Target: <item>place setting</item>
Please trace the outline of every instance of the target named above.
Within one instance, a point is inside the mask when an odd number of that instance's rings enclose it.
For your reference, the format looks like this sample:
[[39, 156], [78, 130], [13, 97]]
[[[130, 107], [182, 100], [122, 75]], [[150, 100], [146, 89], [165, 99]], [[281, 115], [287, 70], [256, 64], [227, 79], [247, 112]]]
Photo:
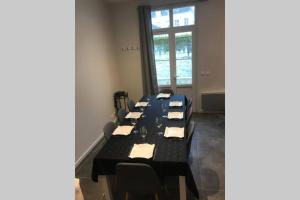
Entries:
[[171, 94], [169, 93], [160, 93], [155, 97], [158, 99], [166, 99], [170, 98]]
[[164, 115], [161, 117], [166, 118], [169, 120], [180, 120], [184, 119], [184, 112], [172, 111], [170, 111], [166, 114], [168, 115]]
[[181, 101], [170, 101], [169, 103], [169, 107], [182, 107], [183, 106], [183, 102]]
[[140, 126], [139, 133], [142, 140], [141, 143], [136, 143], [133, 145], [131, 150], [128, 156], [128, 157], [133, 159], [136, 158], [141, 158], [148, 159], [153, 158], [154, 155], [155, 157], [156, 148], [156, 144], [153, 144], [145, 143], [145, 139], [147, 135], [147, 128], [144, 126], [142, 126], [141, 128]]
[[120, 125], [113, 131], [112, 135], [117, 136], [115, 135], [125, 136], [129, 135], [132, 131], [134, 127], [135, 126], [125, 125]]
[[143, 113], [141, 112], [130, 112], [124, 117], [127, 119], [129, 119], [131, 124], [134, 128], [133, 132], [134, 134], [138, 133], [138, 129], [137, 131], [136, 126], [138, 119], [143, 118]]
[[137, 102], [135, 105], [135, 107], [147, 107], [149, 104], [149, 102]]
[[183, 127], [166, 127], [164, 133], [164, 137], [169, 138], [180, 138], [180, 139], [184, 138], [185, 133], [184, 135], [185, 128]]
[[[146, 108], [151, 106], [152, 105], [148, 102], [144, 101], [139, 101], [141, 102], [137, 102], [135, 105], [135, 108], [139, 109], [141, 112], [145, 112], [144, 111]], [[145, 117], [143, 114], [142, 117]]]
[[156, 126], [158, 129], [157, 133], [160, 137], [162, 135], [166, 138], [184, 138], [185, 132], [185, 131], [184, 127], [170, 127], [166, 126], [163, 132], [163, 129], [162, 131], [163, 123], [163, 118], [161, 117], [156, 117], [155, 122]]
[[137, 131], [136, 126], [138, 119], [140, 119], [142, 115], [142, 112], [129, 112], [125, 117], [125, 118], [130, 120], [130, 124], [132, 125], [120, 125], [113, 131], [112, 135], [117, 135], [126, 136], [131, 134], [132, 131], [132, 129], [134, 134], [138, 133], [138, 129]]
[[139, 119], [142, 115], [144, 113], [140, 112], [130, 112], [124, 117], [127, 119]]
[[[171, 101], [167, 103], [162, 103], [161, 106], [163, 114], [162, 118], [166, 118], [170, 120], [182, 120], [184, 117], [184, 112], [180, 111], [176, 111], [179, 110], [175, 108], [179, 108], [183, 106], [183, 102], [181, 101]], [[169, 113], [165, 114], [167, 110], [169, 111], [167, 112]], [[173, 110], [175, 111], [172, 111]]]
[[149, 159], [153, 157], [154, 155], [154, 150], [156, 145], [154, 144], [142, 143], [140, 144], [134, 144], [128, 156], [128, 157], [132, 159], [136, 158], [140, 158]]
[[184, 117], [184, 113], [182, 112], [174, 112], [170, 111], [172, 112], [168, 112], [167, 118], [171, 120], [182, 120]]
[[160, 118], [159, 116], [155, 118], [155, 124], [158, 130], [157, 133], [160, 137], [162, 135], [167, 138], [184, 138], [184, 127], [178, 127], [166, 126], [164, 130], [161, 129], [165, 126], [162, 125], [165, 123], [165, 120], [174, 119], [183, 119], [183, 112], [168, 112], [168, 113], [167, 117], [161, 116]]

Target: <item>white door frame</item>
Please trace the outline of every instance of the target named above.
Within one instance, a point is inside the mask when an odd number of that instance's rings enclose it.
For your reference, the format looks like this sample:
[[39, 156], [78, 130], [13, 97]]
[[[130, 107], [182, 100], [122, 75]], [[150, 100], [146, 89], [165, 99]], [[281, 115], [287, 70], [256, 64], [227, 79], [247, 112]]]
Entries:
[[[198, 66], [197, 59], [197, 46], [198, 42], [197, 39], [197, 35], [198, 31], [197, 30], [199, 22], [198, 5], [197, 3], [181, 3], [183, 4], [178, 4], [163, 6], [156, 6], [152, 7], [152, 11], [157, 10], [169, 9], [170, 23], [170, 27], [166, 28], [156, 29], [152, 30], [154, 35], [164, 34], [168, 34], [169, 40], [169, 48], [170, 70], [170, 76], [171, 86], [160, 86], [163, 88], [167, 88], [171, 87], [171, 88], [175, 93], [178, 87], [191, 87], [192, 91], [193, 105], [194, 111], [197, 107], [198, 87], [198, 81], [197, 70]], [[182, 85], [176, 86], [176, 60], [175, 56], [176, 52], [175, 45], [175, 32], [192, 32], [192, 85]], [[195, 6], [195, 24], [186, 26], [177, 27], [173, 27], [173, 8], [183, 7], [186, 6]]]

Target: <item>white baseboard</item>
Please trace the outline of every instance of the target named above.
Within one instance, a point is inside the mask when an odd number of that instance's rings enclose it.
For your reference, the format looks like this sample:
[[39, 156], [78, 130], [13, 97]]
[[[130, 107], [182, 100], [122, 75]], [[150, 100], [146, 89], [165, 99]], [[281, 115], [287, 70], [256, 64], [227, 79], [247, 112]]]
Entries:
[[194, 111], [197, 113], [203, 113], [202, 107], [201, 109]]
[[76, 160], [75, 165], [75, 169], [84, 159], [91, 151], [101, 140], [103, 137], [104, 139], [104, 133], [101, 133], [97, 138], [84, 153]]

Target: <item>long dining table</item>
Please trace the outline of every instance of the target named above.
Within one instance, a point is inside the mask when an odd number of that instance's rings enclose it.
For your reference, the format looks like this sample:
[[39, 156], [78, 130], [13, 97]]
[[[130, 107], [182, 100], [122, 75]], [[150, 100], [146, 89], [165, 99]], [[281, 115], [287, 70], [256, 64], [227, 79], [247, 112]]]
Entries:
[[[96, 182], [98, 181], [98, 177], [103, 179], [106, 199], [108, 200], [112, 199], [108, 175], [114, 175], [116, 164], [120, 162], [124, 162], [145, 163], [150, 165], [160, 177], [171, 176], [179, 176], [179, 190], [180, 200], [186, 199], [186, 184], [195, 197], [199, 198], [199, 194], [188, 161], [186, 136], [183, 138], [170, 138], [164, 137], [163, 133], [166, 127], [185, 127], [186, 123], [187, 98], [183, 95], [173, 95], [169, 98], [165, 98], [157, 99], [156, 96], [144, 96], [139, 100], [150, 104], [143, 109], [143, 113], [142, 117], [138, 119], [132, 132], [128, 136], [112, 135], [95, 157], [93, 161], [92, 172], [92, 179]], [[155, 148], [153, 153], [153, 157], [149, 159], [141, 158], [129, 158], [129, 155], [134, 144], [140, 144], [142, 143], [155, 144]], [[184, 116], [183, 119], [169, 119], [166, 117], [169, 111], [178, 112], [184, 112]], [[169, 107], [169, 101], [180, 101], [184, 104], [180, 107]], [[139, 131], [141, 127], [145, 127], [147, 129], [147, 133], [146, 137], [142, 137]], [[131, 125], [131, 119], [126, 119], [119, 125]], [[157, 126], [157, 118], [162, 119], [162, 127]], [[141, 108], [135, 108], [137, 111], [141, 111]]]

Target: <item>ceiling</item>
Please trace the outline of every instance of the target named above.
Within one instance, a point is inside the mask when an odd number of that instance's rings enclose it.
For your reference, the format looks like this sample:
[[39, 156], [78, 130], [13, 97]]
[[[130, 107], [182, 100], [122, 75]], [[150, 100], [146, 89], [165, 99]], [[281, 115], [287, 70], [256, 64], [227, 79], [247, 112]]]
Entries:
[[133, 1], [131, 0], [105, 0], [108, 2], [115, 3], [120, 2]]

